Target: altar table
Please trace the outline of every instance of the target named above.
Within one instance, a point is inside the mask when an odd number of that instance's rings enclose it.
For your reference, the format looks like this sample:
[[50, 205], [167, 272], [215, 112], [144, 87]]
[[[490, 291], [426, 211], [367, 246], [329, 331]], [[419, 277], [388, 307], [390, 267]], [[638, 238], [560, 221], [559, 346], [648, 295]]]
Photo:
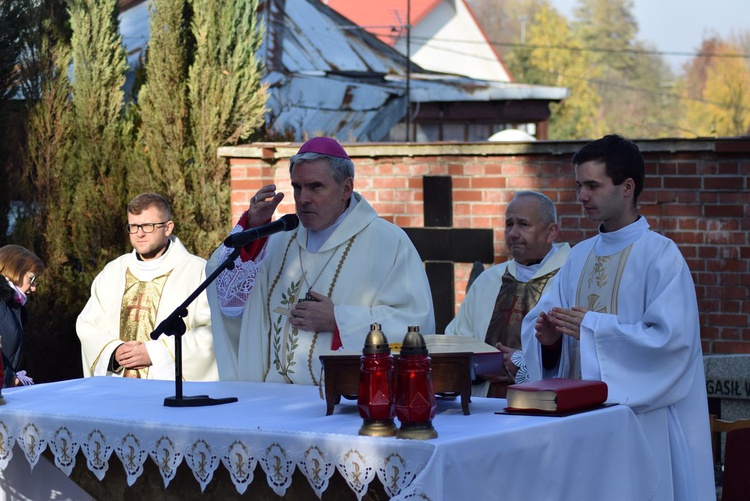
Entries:
[[[136, 482], [148, 460], [157, 465], [166, 493], [180, 463], [186, 464], [194, 476], [196, 493], [205, 489], [219, 473], [230, 476], [238, 495], [245, 493], [251, 498], [256, 482], [264, 482], [281, 497], [290, 487], [293, 478], [305, 478], [319, 498], [326, 490], [334, 472], [342, 476], [351, 491], [351, 499], [361, 499], [376, 477], [389, 497], [398, 500], [503, 500], [566, 499], [651, 500], [659, 480], [655, 460], [637, 420], [629, 407], [619, 405], [565, 417], [503, 415], [494, 413], [503, 409], [506, 400], [473, 398], [471, 415], [464, 415], [459, 401], [440, 401], [433, 424], [439, 437], [424, 441], [358, 436], [361, 421], [354, 401], [343, 401], [329, 417], [318, 387], [269, 383], [220, 382], [183, 384], [184, 396], [237, 397], [239, 402], [215, 406], [179, 408], [163, 406], [163, 398], [174, 395], [174, 382], [99, 377], [2, 390], [6, 403], [0, 409], [0, 486], [19, 500], [26, 496], [17, 490], [19, 466], [36, 468], [46, 448], [58, 469], [69, 476], [77, 459], [85, 458], [87, 468], [101, 481], [113, 468], [124, 469], [129, 486]], [[252, 478], [261, 470], [266, 478]]]

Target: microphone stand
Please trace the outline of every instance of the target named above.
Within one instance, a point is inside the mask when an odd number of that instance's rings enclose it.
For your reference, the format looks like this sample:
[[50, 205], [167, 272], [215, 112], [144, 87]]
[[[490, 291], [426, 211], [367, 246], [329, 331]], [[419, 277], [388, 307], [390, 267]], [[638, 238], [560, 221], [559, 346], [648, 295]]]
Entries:
[[161, 333], [175, 336], [175, 395], [164, 399], [164, 406], [173, 407], [191, 407], [215, 405], [237, 402], [238, 397], [212, 398], [207, 395], [183, 396], [182, 383], [182, 336], [186, 331], [186, 326], [183, 319], [188, 313], [187, 307], [225, 270], [230, 270], [234, 268], [234, 261], [240, 254], [242, 248], [235, 248], [226, 260], [200, 284], [198, 288], [179, 306], [166, 318], [156, 328], [149, 336], [153, 339], [157, 339]]

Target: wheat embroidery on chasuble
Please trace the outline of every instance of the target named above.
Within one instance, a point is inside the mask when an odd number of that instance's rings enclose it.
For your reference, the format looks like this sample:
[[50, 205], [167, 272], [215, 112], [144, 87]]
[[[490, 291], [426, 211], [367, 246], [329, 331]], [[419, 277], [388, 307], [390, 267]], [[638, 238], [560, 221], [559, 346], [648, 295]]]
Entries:
[[[126, 274], [126, 284], [121, 306], [120, 325], [120, 339], [125, 342], [132, 341], [146, 342], [150, 340], [150, 334], [155, 328], [157, 314], [162, 292], [171, 271], [168, 272], [149, 281], [141, 281], [127, 269]], [[134, 370], [125, 368], [124, 377], [146, 378], [148, 374], [148, 368]]]
[[[283, 377], [284, 381], [290, 384], [294, 383], [291, 376], [295, 374], [298, 368], [295, 359], [295, 352], [300, 346], [300, 338], [298, 329], [290, 323], [291, 313], [297, 303], [308, 299], [300, 299], [303, 286], [306, 282], [307, 272], [303, 269], [300, 258], [299, 275], [298, 280], [290, 280], [289, 284], [278, 299], [275, 307], [271, 310], [271, 303], [274, 299], [274, 292], [287, 266], [287, 259], [291, 245], [296, 241], [296, 231], [288, 243], [278, 271], [270, 287], [266, 301], [266, 310], [269, 316], [268, 349], [266, 360], [266, 373], [263, 380], [268, 380], [268, 373], [273, 368]], [[342, 267], [356, 238], [355, 234], [348, 241], [335, 270], [326, 295], [331, 298]], [[314, 332], [307, 349], [307, 369], [313, 386], [319, 384], [313, 369], [314, 351], [316, 347], [319, 332]], [[322, 273], [343, 243], [331, 249], [332, 254], [323, 266], [318, 275], [318, 279]], [[293, 266], [291, 259], [288, 266]], [[309, 343], [305, 339], [305, 347]]]
[[[633, 244], [619, 252], [606, 256], [597, 256], [593, 247], [588, 256], [580, 276], [576, 297], [576, 306], [581, 306], [591, 311], [602, 313], [617, 314], [620, 282]], [[580, 350], [579, 341], [575, 339], [574, 348], [573, 369], [572, 373], [574, 378], [580, 378]]]

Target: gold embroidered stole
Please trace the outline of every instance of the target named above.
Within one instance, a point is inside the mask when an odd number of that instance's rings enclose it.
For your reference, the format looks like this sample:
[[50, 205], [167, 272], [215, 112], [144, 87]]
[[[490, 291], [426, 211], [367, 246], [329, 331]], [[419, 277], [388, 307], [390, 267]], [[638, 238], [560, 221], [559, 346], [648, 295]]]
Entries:
[[[290, 323], [291, 312], [299, 301], [302, 293], [302, 287], [305, 281], [304, 272], [296, 282], [292, 280], [286, 290], [282, 293], [279, 305], [272, 310], [270, 304], [276, 287], [286, 267], [289, 250], [296, 238], [296, 231], [287, 245], [279, 270], [270, 287], [266, 301], [266, 307], [270, 328], [268, 335], [270, 341], [266, 359], [266, 372], [264, 376], [264, 381], [268, 379], [268, 374], [272, 367], [281, 375], [286, 383], [293, 384], [291, 376], [296, 373], [295, 351], [299, 346], [299, 330]], [[331, 297], [342, 267], [357, 236], [355, 235], [349, 239], [338, 263], [326, 295]], [[316, 331], [312, 337], [307, 360], [308, 370], [313, 385], [319, 385], [313, 370], [313, 354], [318, 336]], [[335, 254], [341, 246], [341, 244], [329, 251]]]
[[[613, 314], [617, 314], [620, 282], [633, 244], [619, 252], [606, 256], [597, 256], [593, 247], [583, 267], [579, 280], [575, 304], [586, 308], [590, 311]], [[580, 349], [579, 340], [574, 341], [574, 354], [572, 358], [571, 377], [580, 379], [581, 375], [580, 362]]]
[[502, 283], [498, 293], [485, 338], [486, 343], [494, 346], [499, 342], [506, 346], [516, 349], [521, 349], [521, 330], [523, 319], [528, 312], [537, 304], [548, 281], [556, 274], [558, 270], [554, 270], [542, 276], [532, 279], [527, 282], [521, 282], [511, 275], [507, 268], [502, 278]]
[[[163, 289], [172, 270], [150, 281], [141, 281], [127, 268], [126, 275], [126, 285], [122, 300], [120, 320], [120, 340], [125, 341], [138, 341], [145, 342], [150, 340], [150, 333], [154, 330], [158, 308]], [[146, 378], [148, 374], [148, 368], [138, 370], [132, 369], [124, 369], [124, 377]]]

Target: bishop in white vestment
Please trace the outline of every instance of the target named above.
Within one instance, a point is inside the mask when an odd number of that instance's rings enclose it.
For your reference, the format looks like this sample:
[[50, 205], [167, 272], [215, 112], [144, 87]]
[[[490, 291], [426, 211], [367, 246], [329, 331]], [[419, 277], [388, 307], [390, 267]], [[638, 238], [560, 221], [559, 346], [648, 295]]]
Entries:
[[[423, 333], [434, 333], [435, 326], [431, 294], [423, 264], [415, 248], [403, 230], [379, 217], [362, 195], [352, 191], [353, 170], [341, 181], [334, 179], [331, 164], [342, 161], [352, 169], [351, 162], [342, 147], [331, 138], [315, 138], [305, 143], [292, 161], [292, 181], [300, 224], [296, 230], [269, 236], [266, 246], [254, 260], [237, 260], [238, 268], [221, 274], [218, 286], [209, 288], [219, 371], [222, 380], [262, 381], [320, 385], [322, 377], [319, 356], [340, 349], [360, 353], [372, 323], [379, 323], [390, 342], [401, 341], [410, 326], [418, 326]], [[318, 305], [330, 305], [334, 322], [323, 329], [308, 329], [305, 322], [314, 322]], [[254, 280], [247, 302], [239, 317], [231, 304], [239, 295], [231, 289], [242, 288], [248, 279]], [[209, 260], [208, 269], [214, 270], [229, 253], [220, 247]], [[263, 190], [263, 196], [253, 204], [271, 204], [265, 198], [281, 199]], [[295, 165], [295, 160], [305, 153], [309, 154]]]

